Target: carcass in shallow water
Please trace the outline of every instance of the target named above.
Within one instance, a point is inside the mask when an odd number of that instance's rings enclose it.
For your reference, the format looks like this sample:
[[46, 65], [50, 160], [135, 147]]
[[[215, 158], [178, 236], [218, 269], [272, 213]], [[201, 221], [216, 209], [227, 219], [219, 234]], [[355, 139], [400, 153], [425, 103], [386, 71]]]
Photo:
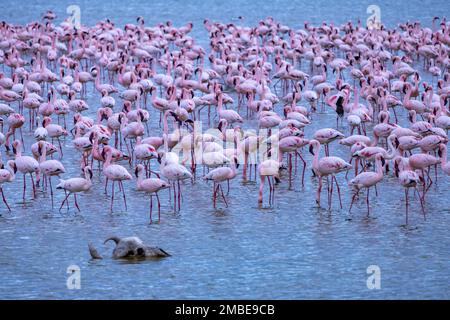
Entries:
[[[171, 255], [162, 249], [158, 247], [146, 245], [142, 240], [137, 237], [131, 237], [121, 238], [114, 236], [105, 240], [104, 244], [105, 243], [111, 240], [115, 242], [116, 246], [113, 251], [112, 257], [115, 259], [144, 258], [159, 258], [171, 256]], [[88, 244], [90, 254], [93, 259], [101, 259], [103, 258], [98, 252], [92, 244]]]

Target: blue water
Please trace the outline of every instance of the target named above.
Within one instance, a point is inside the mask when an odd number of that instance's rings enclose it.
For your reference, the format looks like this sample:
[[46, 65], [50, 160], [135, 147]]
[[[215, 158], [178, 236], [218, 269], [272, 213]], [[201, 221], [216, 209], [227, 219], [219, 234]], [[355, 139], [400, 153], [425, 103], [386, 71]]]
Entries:
[[[239, 178], [232, 182], [228, 208], [212, 209], [211, 185], [198, 180], [192, 187], [189, 181], [183, 184], [184, 200], [180, 215], [171, 212], [167, 192], [161, 193], [163, 223], [148, 225], [148, 200], [134, 190], [134, 181], [125, 184], [129, 207], [126, 213], [120, 200], [116, 201], [113, 215], [108, 211], [109, 199], [103, 192], [103, 177], [96, 170], [93, 189], [79, 198], [81, 213], [52, 211], [49, 197], [40, 192], [36, 201], [29, 197], [24, 205], [21, 199], [21, 175], [15, 182], [5, 186], [5, 193], [14, 212], [9, 214], [0, 203], [0, 298], [53, 299], [105, 299], [238, 298], [253, 299], [346, 298], [379, 299], [383, 298], [446, 299], [450, 298], [449, 273], [450, 207], [447, 199], [450, 195], [449, 179], [439, 171], [438, 185], [427, 194], [426, 221], [421, 214], [417, 200], [412, 202], [409, 228], [403, 227], [404, 219], [403, 190], [392, 176], [386, 177], [378, 187], [379, 197], [372, 192], [372, 217], [366, 218], [365, 202], [361, 200], [355, 207], [350, 221], [347, 211], [351, 195], [343, 176], [338, 177], [342, 188], [344, 209], [340, 211], [335, 197], [332, 212], [316, 208], [314, 198], [317, 182], [307, 170], [304, 190], [296, 176], [293, 190], [289, 190], [286, 181], [278, 186], [275, 207], [261, 209], [257, 207], [257, 183], [243, 184]], [[171, 19], [177, 27], [191, 21], [195, 24], [192, 35], [200, 44], [207, 45], [208, 39], [202, 25], [204, 19], [237, 23], [237, 16], [243, 16], [246, 24], [253, 25], [269, 15], [291, 27], [300, 28], [306, 20], [314, 24], [324, 21], [339, 24], [360, 19], [364, 23], [368, 16], [365, 9], [372, 3], [381, 7], [381, 21], [390, 28], [406, 20], [421, 21], [423, 25], [430, 26], [432, 17], [448, 14], [450, 7], [449, 1], [312, 1], [274, 0], [270, 1], [175, 1], [171, 0], [129, 1], [25, 1], [1, 0], [0, 5], [0, 20], [22, 24], [38, 19], [46, 9], [53, 9], [61, 22], [68, 4], [80, 5], [82, 23], [88, 25], [107, 17], [120, 26], [134, 22], [138, 15], [143, 15], [148, 26]], [[112, 244], [102, 246], [103, 239], [113, 234], [121, 236], [136, 235], [145, 241], [160, 246], [173, 255], [169, 259], [131, 263], [111, 260], [91, 261], [86, 244], [92, 241], [105, 257], [111, 256]], [[64, 165], [67, 171], [65, 178], [78, 175], [78, 155], [68, 138], [64, 144]], [[67, 266], [75, 264], [81, 268], [81, 290], [67, 290]], [[366, 268], [377, 264], [381, 270], [381, 290], [368, 290]], [[307, 138], [320, 127], [334, 126], [335, 117], [331, 114], [320, 114], [306, 130]], [[99, 95], [90, 93], [88, 103], [92, 106], [98, 105]], [[160, 133], [155, 115], [151, 124], [152, 136]], [[335, 147], [334, 153], [347, 159], [348, 149]], [[32, 140], [32, 133], [24, 131], [27, 147]], [[56, 191], [56, 203], [62, 202], [63, 194]], [[304, 154], [309, 164], [312, 159], [305, 149]], [[255, 122], [247, 122], [244, 127], [253, 127]]]

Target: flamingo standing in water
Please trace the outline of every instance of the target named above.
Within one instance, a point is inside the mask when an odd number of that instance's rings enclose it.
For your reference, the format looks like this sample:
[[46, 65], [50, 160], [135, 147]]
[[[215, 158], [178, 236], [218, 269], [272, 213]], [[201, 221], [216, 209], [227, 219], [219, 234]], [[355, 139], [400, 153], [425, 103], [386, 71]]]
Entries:
[[44, 117], [42, 125], [47, 131], [48, 132], [48, 136], [52, 139], [52, 143], [55, 138], [57, 139], [61, 158], [63, 157], [62, 145], [61, 144], [60, 137], [63, 136], [67, 136], [67, 132], [62, 126], [55, 124], [51, 123], [53, 120], [49, 117]]
[[213, 170], [208, 173], [204, 178], [206, 180], [211, 180], [214, 182], [213, 187], [213, 205], [216, 209], [216, 203], [217, 195], [220, 189], [222, 197], [225, 203], [226, 207], [228, 207], [228, 204], [224, 195], [221, 183], [225, 181], [229, 182], [230, 180], [235, 178], [237, 174], [236, 170], [239, 166], [237, 157], [235, 155], [232, 159], [232, 163], [231, 167], [220, 167]]
[[123, 194], [125, 209], [127, 209], [126, 198], [125, 192], [122, 181], [127, 180], [131, 180], [132, 178], [131, 174], [126, 170], [123, 166], [115, 164], [111, 164], [112, 156], [112, 150], [110, 146], [105, 146], [102, 151], [102, 158], [106, 159], [103, 167], [103, 174], [106, 176], [105, 191], [106, 192], [108, 180], [112, 180], [112, 195], [111, 200], [110, 211], [112, 212], [114, 197], [114, 185], [116, 181], [119, 183], [119, 187]]
[[[279, 173], [280, 167], [280, 162], [269, 158], [261, 162], [258, 168], [259, 173], [260, 177], [260, 182], [258, 202], [260, 207], [262, 206], [263, 202], [263, 191], [265, 182], [265, 178], [267, 178], [269, 185], [269, 205], [273, 205], [275, 197], [275, 183], [281, 182]], [[272, 151], [268, 150], [268, 156], [270, 157]]]
[[[178, 212], [181, 208], [181, 190], [180, 181], [183, 180], [192, 178], [192, 175], [183, 165], [179, 164], [179, 160], [178, 156], [174, 153], [168, 151], [168, 141], [169, 139], [167, 117], [168, 118], [169, 114], [177, 119], [176, 114], [171, 110], [166, 110], [163, 117], [164, 125], [164, 154], [162, 158], [157, 158], [160, 163], [160, 170], [161, 174], [171, 182], [174, 190], [174, 210]], [[178, 199], [178, 206], [177, 203], [177, 197]]]
[[[40, 173], [44, 174], [43, 175], [45, 185], [48, 177], [48, 180], [50, 188], [52, 207], [53, 209], [53, 191], [51, 179], [52, 176], [58, 176], [63, 173], [65, 173], [65, 169], [61, 162], [57, 160], [46, 160], [47, 148], [47, 143], [42, 140], [38, 142], [38, 152], [40, 156], [39, 161], [39, 165]], [[39, 179], [37, 183], [39, 186]]]
[[161, 179], [157, 178], [150, 178], [144, 179], [146, 170], [142, 164], [138, 164], [135, 170], [135, 174], [137, 178], [137, 186], [136, 190], [145, 192], [150, 195], [150, 223], [152, 223], [153, 196], [153, 194], [156, 196], [158, 204], [158, 222], [160, 222], [160, 202], [158, 192], [162, 190], [170, 187], [169, 183]]
[[3, 168], [3, 163], [1, 163], [0, 176], [0, 193], [1, 191], [3, 201], [7, 207], [10, 212], [11, 212], [10, 206], [8, 204], [4, 194], [3, 188], [3, 184], [5, 183], [14, 181], [15, 177], [15, 173], [17, 172], [17, 167], [14, 160], [8, 160], [6, 169]]
[[369, 202], [369, 191], [371, 187], [373, 187], [383, 179], [383, 169], [385, 161], [381, 154], [377, 154], [375, 157], [375, 162], [376, 172], [363, 172], [359, 174], [349, 182], [349, 186], [353, 187], [355, 191], [352, 199], [349, 211], [350, 213], [354, 202], [358, 194], [360, 189], [365, 188], [367, 189], [367, 195], [366, 199], [367, 207], [367, 215], [369, 216], [370, 211]]
[[321, 146], [319, 141], [313, 139], [309, 143], [310, 146], [309, 151], [314, 157], [312, 166], [314, 174], [319, 177], [319, 184], [316, 195], [316, 202], [320, 208], [320, 197], [322, 186], [322, 181], [323, 177], [328, 177], [326, 176], [331, 175], [331, 186], [328, 187], [328, 203], [329, 209], [331, 209], [331, 205], [333, 186], [333, 179], [336, 184], [337, 189], [341, 208], [342, 208], [342, 204], [339, 185], [335, 176], [335, 174], [346, 171], [350, 170], [353, 166], [342, 159], [338, 157], [330, 156], [323, 157], [319, 159], [320, 148]]
[[23, 201], [25, 201], [26, 185], [26, 174], [30, 174], [33, 190], [33, 198], [35, 198], [36, 193], [34, 180], [33, 173], [39, 173], [39, 164], [33, 157], [27, 156], [22, 156], [22, 144], [19, 140], [15, 140], [12, 145], [15, 156], [15, 161], [17, 168], [17, 170], [23, 174]]
[[410, 168], [408, 158], [404, 158], [398, 155], [394, 160], [394, 174], [398, 179], [400, 184], [404, 187], [405, 195], [406, 212], [405, 213], [405, 224], [408, 225], [408, 211], [409, 203], [408, 194], [410, 188], [414, 188], [419, 194], [419, 198], [423, 213], [424, 211], [423, 202], [419, 192], [417, 189], [417, 185], [420, 181], [420, 178], [418, 174]]
[[[409, 165], [412, 170], [420, 170], [421, 172], [423, 187], [422, 202], [425, 203], [425, 195], [431, 186], [433, 182], [429, 174], [429, 168], [440, 163], [441, 159], [435, 157], [429, 154], [422, 153], [416, 154], [411, 155], [408, 159]], [[426, 186], [425, 176], [427, 176], [429, 184]]]
[[295, 155], [295, 161], [298, 155], [303, 164], [302, 179], [302, 188], [304, 185], [304, 177], [306, 166], [306, 162], [298, 150], [299, 149], [309, 144], [309, 140], [296, 136], [288, 136], [279, 140], [280, 163], [283, 157], [283, 153], [288, 153], [288, 160], [289, 182], [289, 188], [291, 187], [292, 173], [292, 153], [296, 154]]
[[[176, 162], [172, 161], [167, 161], [166, 157], [167, 153], [166, 152], [160, 166], [160, 170], [161, 174], [171, 182], [174, 189], [174, 207], [175, 211], [179, 211], [181, 208], [181, 197], [182, 193], [181, 190], [180, 181], [192, 178], [192, 174], [182, 165], [178, 163], [178, 157]], [[178, 199], [178, 207], [177, 204], [177, 197]], [[168, 153], [173, 155], [173, 153]]]
[[80, 211], [79, 207], [77, 202], [76, 193], [83, 192], [90, 190], [92, 183], [91, 178], [92, 180], [93, 174], [90, 166], [85, 166], [83, 170], [85, 178], [78, 177], [65, 180], [61, 179], [59, 183], [56, 188], [65, 190], [65, 192], [69, 192], [64, 199], [61, 204], [59, 209], [60, 211], [67, 200], [67, 205], [69, 205], [68, 197], [73, 193], [76, 208]]

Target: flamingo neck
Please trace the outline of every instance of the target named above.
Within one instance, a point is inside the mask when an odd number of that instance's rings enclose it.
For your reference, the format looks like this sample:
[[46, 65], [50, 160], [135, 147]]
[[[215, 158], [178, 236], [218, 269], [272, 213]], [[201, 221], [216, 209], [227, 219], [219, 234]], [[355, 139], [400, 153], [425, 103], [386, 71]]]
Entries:
[[88, 182], [89, 184], [91, 182], [91, 178], [89, 172], [86, 171], [85, 174], [85, 178]]
[[43, 143], [43, 146], [41, 150], [41, 154], [39, 160], [40, 163], [44, 162], [45, 160], [46, 162], [46, 154], [47, 148], [46, 143]]
[[99, 136], [95, 135], [93, 141], [93, 151], [97, 153], [99, 153], [99, 148], [98, 137]]
[[313, 165], [313, 169], [317, 169], [318, 168], [319, 156], [320, 151], [321, 147], [320, 144], [316, 146], [315, 146], [313, 150], [314, 150]]
[[387, 97], [385, 96], [382, 100], [383, 111], [386, 111], [387, 112], [386, 123], [388, 123], [389, 118], [389, 114], [387, 104]]
[[163, 138], [164, 142], [164, 150], [166, 154], [168, 151], [168, 125], [167, 118], [169, 114], [169, 110], [167, 110], [164, 115], [163, 120], [164, 130], [164, 134]]
[[403, 103], [406, 104], [409, 102], [412, 91], [412, 90], [411, 86], [407, 91], [406, 95], [405, 95]]
[[168, 56], [167, 65], [167, 76], [171, 76], [171, 62], [170, 55]]
[[443, 170], [447, 163], [447, 148], [444, 144], [443, 152], [442, 150], [441, 165], [441, 166]]
[[383, 166], [381, 160], [382, 159], [377, 159], [376, 164], [376, 172], [378, 176], [382, 177], [383, 175]]
[[112, 152], [110, 151], [108, 151], [106, 157], [105, 163], [104, 164], [104, 168], [106, 168], [111, 164], [112, 156]]
[[22, 152], [20, 144], [16, 150], [16, 158], [18, 158], [22, 156]]
[[219, 94], [218, 103], [218, 109], [219, 115], [222, 111], [223, 99], [222, 93]]
[[8, 163], [6, 168], [10, 173], [10, 181], [13, 181], [15, 178], [15, 174], [13, 168], [12, 168], [10, 163]]
[[440, 114], [437, 116], [442, 115], [446, 115], [446, 110], [444, 102], [444, 99], [441, 98], [440, 103], [440, 111], [439, 109]]
[[143, 177], [144, 175], [142, 170], [141, 169], [138, 173], [137, 178], [137, 184], [138, 188], [140, 188], [142, 184], [143, 179], [144, 181]]
[[359, 91], [355, 86], [355, 92], [354, 103], [353, 108], [356, 109], [358, 107], [359, 103]]
[[373, 147], [377, 146], [379, 140], [379, 136], [374, 132], [374, 139], [371, 145], [369, 145]]
[[387, 139], [388, 147], [388, 152], [385, 158], [388, 159], [392, 159], [397, 155], [398, 151], [394, 146], [390, 138]]

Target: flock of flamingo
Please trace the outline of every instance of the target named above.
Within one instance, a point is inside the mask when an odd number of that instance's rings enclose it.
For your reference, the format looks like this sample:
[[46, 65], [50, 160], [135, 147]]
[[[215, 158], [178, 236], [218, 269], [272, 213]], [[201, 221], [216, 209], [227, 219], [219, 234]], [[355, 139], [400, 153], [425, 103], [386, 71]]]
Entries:
[[[18, 171], [23, 175], [23, 198], [25, 202], [28, 174], [30, 178], [34, 198], [38, 188], [50, 193], [53, 207], [52, 177], [65, 175], [64, 162], [79, 162], [81, 176], [61, 180], [56, 188], [66, 192], [59, 209], [69, 205], [70, 195], [79, 211], [77, 195], [94, 187], [92, 178], [95, 161], [105, 180], [105, 194], [111, 181], [111, 212], [116, 192], [122, 195], [126, 209], [125, 183], [136, 175], [136, 191], [148, 193], [150, 202], [150, 222], [152, 222], [153, 196], [157, 199], [159, 221], [161, 212], [158, 191], [169, 188], [171, 204], [176, 212], [181, 209], [183, 180], [191, 180], [192, 186], [212, 180], [214, 208], [221, 196], [226, 206], [228, 196], [222, 185], [236, 178], [242, 165], [242, 180], [260, 178], [258, 202], [262, 206], [265, 182], [269, 184], [269, 205], [274, 203], [276, 186], [286, 178], [290, 187], [298, 166], [302, 167], [301, 182], [303, 186], [307, 167], [318, 181], [316, 201], [320, 207], [323, 181], [327, 184], [328, 209], [332, 207], [332, 195], [335, 187], [342, 208], [341, 190], [336, 176], [342, 172], [353, 192], [350, 210], [362, 191], [366, 190], [367, 215], [370, 211], [369, 189], [376, 189], [387, 174], [397, 177], [399, 187], [404, 189], [407, 225], [411, 188], [423, 212], [427, 194], [441, 170], [445, 176], [450, 175], [450, 164], [447, 160], [448, 131], [450, 127], [449, 95], [450, 91], [450, 23], [435, 16], [429, 29], [416, 22], [406, 22], [393, 29], [372, 29], [350, 22], [339, 26], [323, 23], [317, 27], [305, 22], [303, 29], [295, 30], [269, 17], [253, 27], [204, 21], [209, 37], [209, 49], [202, 47], [189, 35], [193, 28], [193, 23], [177, 28], [169, 21], [152, 27], [146, 26], [143, 17], [138, 17], [136, 23], [119, 28], [109, 19], [98, 22], [95, 26], [76, 28], [67, 21], [55, 24], [56, 15], [48, 10], [40, 20], [23, 25], [0, 22], [0, 62], [4, 70], [0, 74], [0, 122], [7, 125], [7, 132], [0, 134], [0, 144], [5, 147], [6, 167], [1, 162], [0, 187], [4, 203], [11, 212], [4, 191], [5, 184], [13, 182]], [[332, 155], [337, 143], [348, 148], [348, 161]], [[336, 128], [319, 126], [327, 114], [336, 114]], [[78, 151], [79, 159], [66, 159], [63, 151], [70, 143]], [[314, 122], [321, 128], [306, 139], [303, 129]], [[195, 131], [199, 122], [215, 130], [216, 134]], [[24, 144], [23, 131], [34, 136], [35, 143], [29, 146]], [[257, 131], [241, 129], [250, 122], [257, 123]], [[307, 149], [314, 156], [308, 166], [303, 153]], [[420, 80], [425, 73], [431, 76], [431, 84]], [[155, 119], [159, 129], [149, 128], [150, 119]], [[202, 179], [196, 180], [199, 165], [203, 169]], [[87, 97], [96, 101], [88, 106]], [[264, 144], [265, 151], [256, 155]], [[87, 116], [95, 111], [96, 118]]]

